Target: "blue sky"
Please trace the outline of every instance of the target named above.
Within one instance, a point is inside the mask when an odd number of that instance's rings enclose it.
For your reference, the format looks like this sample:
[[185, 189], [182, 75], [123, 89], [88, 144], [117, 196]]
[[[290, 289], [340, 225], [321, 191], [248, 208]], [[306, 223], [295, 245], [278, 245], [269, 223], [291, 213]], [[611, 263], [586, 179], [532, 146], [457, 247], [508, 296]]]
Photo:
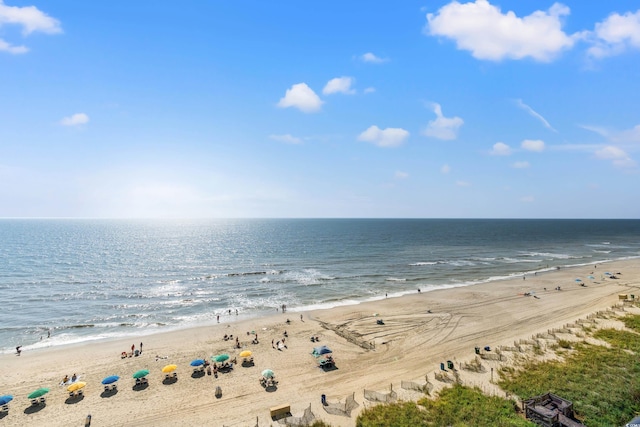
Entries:
[[561, 3], [515, 0], [369, 2], [231, 1], [0, 1], [0, 217], [375, 217], [474, 218], [640, 218], [640, 9], [637, 1], [590, 2], [573, 0]]

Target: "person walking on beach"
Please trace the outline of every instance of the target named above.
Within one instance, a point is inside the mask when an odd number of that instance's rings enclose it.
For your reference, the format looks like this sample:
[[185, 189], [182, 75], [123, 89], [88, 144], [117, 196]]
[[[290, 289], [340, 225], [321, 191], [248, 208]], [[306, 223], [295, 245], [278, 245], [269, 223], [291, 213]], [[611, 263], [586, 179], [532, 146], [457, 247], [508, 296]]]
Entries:
[[140, 353], [141, 355], [142, 353], [143, 344], [141, 341], [140, 343], [140, 347], [139, 345]]
[[22, 346], [20, 345], [16, 347], [17, 356], [20, 356], [21, 354], [21, 350], [22, 352], [21, 348]]

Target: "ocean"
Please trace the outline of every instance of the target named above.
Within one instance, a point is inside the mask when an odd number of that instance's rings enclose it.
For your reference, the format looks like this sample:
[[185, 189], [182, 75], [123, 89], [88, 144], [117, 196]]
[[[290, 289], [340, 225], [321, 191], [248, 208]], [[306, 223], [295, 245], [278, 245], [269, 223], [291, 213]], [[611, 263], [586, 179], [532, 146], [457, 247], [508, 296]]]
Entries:
[[640, 258], [640, 220], [369, 219], [248, 219], [226, 220], [104, 220], [82, 219], [1, 219], [0, 224], [0, 353], [14, 352], [17, 345], [30, 349], [150, 333], [215, 323], [218, 315], [224, 323], [274, 313], [285, 303], [290, 313], [350, 304], [411, 293], [496, 281], [566, 267], [596, 264], [614, 260]]

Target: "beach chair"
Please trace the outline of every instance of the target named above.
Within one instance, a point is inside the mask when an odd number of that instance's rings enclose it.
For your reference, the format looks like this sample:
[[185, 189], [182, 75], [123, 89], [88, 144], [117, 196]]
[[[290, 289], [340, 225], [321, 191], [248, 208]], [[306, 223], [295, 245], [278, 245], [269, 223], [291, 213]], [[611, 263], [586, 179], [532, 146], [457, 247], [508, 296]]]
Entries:
[[9, 407], [6, 403], [5, 405], [2, 405], [1, 410], [3, 412], [7, 412], [9, 411]]
[[44, 404], [46, 403], [46, 399], [43, 395], [43, 397], [40, 397], [39, 402], [39, 404]]
[[39, 401], [36, 397], [36, 399], [31, 399], [31, 403], [34, 407], [35, 406], [39, 405]]

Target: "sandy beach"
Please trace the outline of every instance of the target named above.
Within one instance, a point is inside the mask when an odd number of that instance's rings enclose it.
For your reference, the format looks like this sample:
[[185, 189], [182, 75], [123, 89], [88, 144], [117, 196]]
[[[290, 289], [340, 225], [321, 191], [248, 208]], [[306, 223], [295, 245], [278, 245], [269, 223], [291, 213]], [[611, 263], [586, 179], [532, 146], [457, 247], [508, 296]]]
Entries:
[[[84, 425], [89, 413], [93, 426], [170, 426], [260, 426], [279, 425], [270, 418], [269, 407], [289, 404], [293, 416], [300, 417], [308, 407], [315, 416], [335, 426], [353, 426], [358, 412], [374, 403], [364, 398], [364, 389], [386, 394], [392, 387], [400, 399], [416, 399], [420, 393], [401, 388], [402, 380], [424, 384], [426, 375], [435, 391], [444, 385], [433, 378], [442, 363], [450, 360], [456, 365], [475, 359], [475, 347], [496, 349], [581, 319], [619, 304], [619, 293], [640, 296], [640, 264], [635, 260], [572, 268], [485, 284], [427, 292], [354, 305], [310, 312], [280, 312], [269, 317], [236, 322], [223, 315], [217, 325], [145, 336], [139, 339], [96, 342], [2, 355], [2, 383], [0, 394], [14, 394], [9, 411], [1, 420], [3, 426], [45, 425], [50, 426]], [[249, 350], [253, 353], [254, 365], [245, 367], [238, 363], [231, 372], [192, 377], [191, 360], [226, 353], [240, 362], [239, 352]], [[359, 405], [349, 416], [327, 413], [320, 402], [323, 393], [331, 404], [345, 401], [351, 395]], [[462, 383], [479, 386], [490, 392], [498, 392], [491, 383], [491, 372], [473, 373], [461, 370]], [[76, 373], [86, 384], [83, 398], [71, 400], [66, 387], [59, 385], [64, 376]], [[317, 345], [326, 345], [332, 349], [337, 369], [322, 370], [311, 353]], [[27, 395], [39, 387], [50, 388], [45, 405], [33, 408]], [[149, 387], [134, 391], [133, 372], [148, 368]], [[263, 369], [274, 370], [278, 385], [267, 391], [259, 382]], [[101, 380], [110, 375], [120, 375], [117, 394], [105, 394]], [[177, 364], [177, 381], [165, 383], [162, 368], [168, 364]], [[138, 347], [141, 340], [144, 344], [141, 356], [121, 359], [121, 353]], [[271, 344], [283, 339], [286, 331], [285, 346], [277, 350]], [[619, 274], [615, 280], [603, 275], [605, 271]], [[489, 366], [498, 368], [502, 362], [488, 361]], [[223, 392], [219, 398], [213, 393], [218, 385]], [[241, 349], [235, 348], [235, 337], [239, 339]], [[223, 340], [225, 334], [234, 336], [232, 340]], [[320, 338], [318, 343], [311, 342], [311, 336]], [[574, 280], [582, 277], [584, 286]], [[251, 343], [257, 333], [258, 344]]]

